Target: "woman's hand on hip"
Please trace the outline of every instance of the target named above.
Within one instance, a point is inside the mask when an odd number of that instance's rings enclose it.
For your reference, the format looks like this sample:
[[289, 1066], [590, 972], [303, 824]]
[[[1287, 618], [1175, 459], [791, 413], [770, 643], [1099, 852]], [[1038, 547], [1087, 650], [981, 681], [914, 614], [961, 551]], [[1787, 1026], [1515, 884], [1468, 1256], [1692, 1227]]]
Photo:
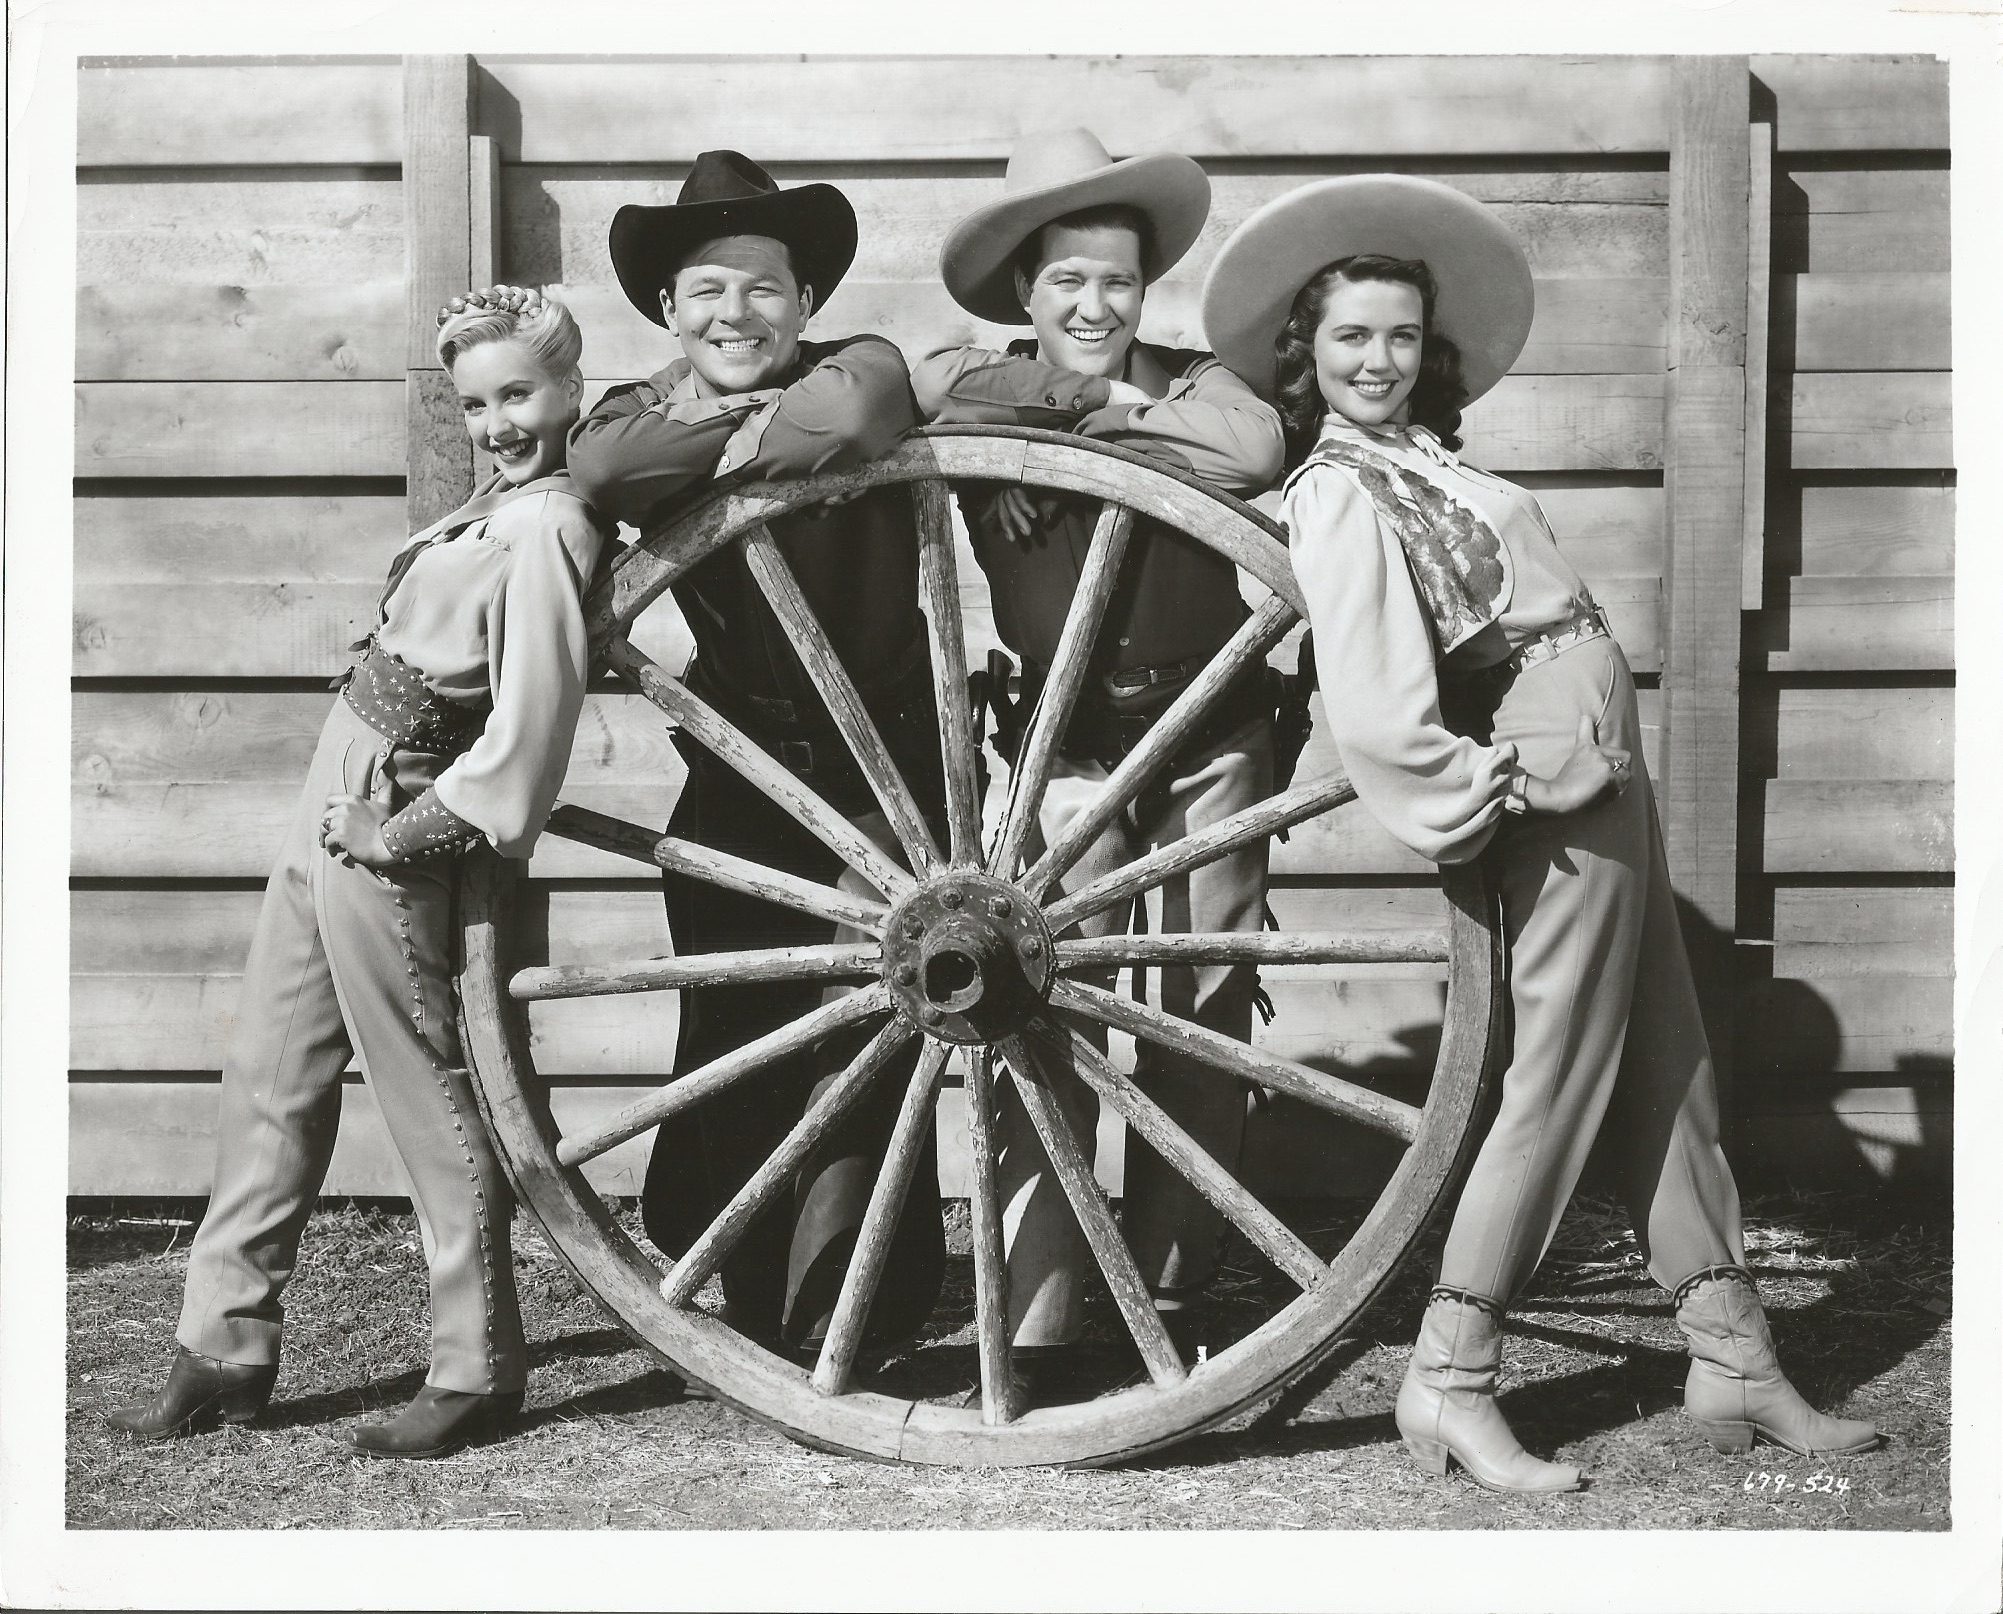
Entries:
[[320, 839], [329, 854], [350, 865], [357, 863], [372, 867], [384, 867], [396, 862], [384, 839], [382, 828], [389, 815], [386, 809], [362, 797], [351, 795], [328, 796]]
[[1631, 779], [1631, 758], [1627, 750], [1598, 744], [1595, 720], [1589, 715], [1580, 716], [1575, 749], [1556, 775], [1547, 780], [1526, 778], [1524, 802], [1533, 813], [1553, 815], [1582, 811], [1624, 791]]

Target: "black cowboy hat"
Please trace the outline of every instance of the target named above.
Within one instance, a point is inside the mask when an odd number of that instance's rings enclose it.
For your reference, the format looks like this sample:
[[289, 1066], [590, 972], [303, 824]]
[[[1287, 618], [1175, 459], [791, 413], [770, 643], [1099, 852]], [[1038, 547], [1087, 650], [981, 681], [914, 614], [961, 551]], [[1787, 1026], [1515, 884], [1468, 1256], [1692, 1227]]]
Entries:
[[728, 235], [760, 235], [780, 240], [789, 248], [798, 282], [813, 289], [816, 310], [824, 305], [852, 263], [857, 246], [857, 222], [851, 202], [834, 186], [822, 182], [782, 190], [760, 166], [732, 150], [699, 153], [674, 205], [625, 205], [616, 212], [609, 233], [609, 255], [622, 288], [635, 307], [656, 324], [666, 325], [659, 298], [694, 248]]

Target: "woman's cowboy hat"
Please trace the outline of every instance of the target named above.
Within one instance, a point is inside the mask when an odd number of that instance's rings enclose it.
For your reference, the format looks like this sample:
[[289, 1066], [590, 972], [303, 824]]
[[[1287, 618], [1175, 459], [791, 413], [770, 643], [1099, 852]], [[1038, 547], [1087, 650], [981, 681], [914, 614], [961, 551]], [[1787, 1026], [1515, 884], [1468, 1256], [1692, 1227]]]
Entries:
[[1271, 397], [1275, 370], [1274, 344], [1301, 287], [1329, 262], [1362, 253], [1425, 261], [1439, 286], [1433, 327], [1460, 348], [1469, 399], [1481, 396], [1506, 374], [1526, 343], [1534, 307], [1534, 288], [1527, 257], [1513, 234], [1480, 202], [1433, 180], [1394, 174], [1364, 174], [1316, 181], [1280, 196], [1250, 215], [1225, 241], [1209, 268], [1202, 295], [1202, 326], [1214, 354], [1255, 389]]
[[798, 282], [813, 289], [816, 309], [824, 306], [853, 261], [857, 243], [857, 220], [848, 199], [832, 185], [818, 182], [782, 191], [762, 168], [735, 151], [718, 150], [699, 153], [674, 205], [624, 205], [616, 212], [610, 228], [609, 253], [623, 291], [634, 305], [655, 324], [666, 325], [659, 298], [693, 249], [725, 235], [758, 235], [779, 239], [789, 248]]
[[1175, 264], [1195, 241], [1209, 212], [1210, 184], [1198, 163], [1183, 155], [1160, 153], [1114, 161], [1096, 136], [1082, 128], [1026, 135], [1019, 140], [1006, 166], [1004, 197], [969, 214], [947, 235], [940, 257], [941, 275], [955, 302], [978, 318], [998, 324], [1023, 324], [1027, 317], [1014, 285], [1013, 264], [1018, 249], [1042, 226], [1070, 213], [1116, 203], [1134, 207], [1150, 220], [1152, 238], [1142, 269], [1150, 283]]

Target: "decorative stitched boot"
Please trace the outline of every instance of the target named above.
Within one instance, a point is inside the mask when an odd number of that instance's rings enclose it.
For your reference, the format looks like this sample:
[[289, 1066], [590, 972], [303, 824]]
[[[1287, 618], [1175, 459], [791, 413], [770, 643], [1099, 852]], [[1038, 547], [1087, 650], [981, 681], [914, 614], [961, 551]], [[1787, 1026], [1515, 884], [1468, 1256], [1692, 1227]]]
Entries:
[[520, 1411], [524, 1397], [522, 1390], [484, 1394], [453, 1391], [426, 1385], [403, 1411], [388, 1422], [357, 1425], [344, 1433], [352, 1455], [425, 1459], [443, 1457], [472, 1444], [488, 1442], [498, 1435], [501, 1425]]
[[1757, 1434], [1802, 1456], [1847, 1455], [1875, 1448], [1882, 1440], [1871, 1423], [1828, 1417], [1809, 1406], [1782, 1374], [1752, 1275], [1740, 1267], [1724, 1265], [1702, 1268], [1675, 1289], [1678, 1326], [1686, 1337], [1692, 1361], [1686, 1382], [1685, 1407], [1720, 1454], [1739, 1454], [1750, 1450]]
[[223, 1362], [177, 1347], [166, 1385], [148, 1401], [108, 1411], [105, 1415], [107, 1424], [143, 1442], [151, 1443], [207, 1431], [222, 1423], [245, 1424], [254, 1421], [267, 1406], [277, 1375], [277, 1365], [258, 1365]]
[[1445, 1476], [1451, 1457], [1478, 1483], [1494, 1491], [1552, 1493], [1581, 1489], [1581, 1475], [1576, 1467], [1545, 1462], [1527, 1453], [1516, 1440], [1494, 1400], [1502, 1348], [1502, 1308], [1496, 1302], [1463, 1290], [1440, 1285], [1433, 1289], [1395, 1409], [1395, 1422], [1412, 1456], [1426, 1472]]

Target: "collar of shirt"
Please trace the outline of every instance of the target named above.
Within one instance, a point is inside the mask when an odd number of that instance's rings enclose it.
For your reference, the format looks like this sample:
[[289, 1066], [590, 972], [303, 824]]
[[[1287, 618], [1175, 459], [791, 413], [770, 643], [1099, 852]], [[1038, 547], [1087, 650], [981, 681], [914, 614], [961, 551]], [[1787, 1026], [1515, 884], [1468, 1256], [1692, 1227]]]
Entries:
[[1322, 438], [1364, 442], [1376, 445], [1399, 445], [1446, 468], [1462, 468], [1459, 458], [1445, 447], [1434, 432], [1422, 425], [1388, 424], [1381, 428], [1364, 426], [1330, 409], [1325, 418], [1321, 433]]

